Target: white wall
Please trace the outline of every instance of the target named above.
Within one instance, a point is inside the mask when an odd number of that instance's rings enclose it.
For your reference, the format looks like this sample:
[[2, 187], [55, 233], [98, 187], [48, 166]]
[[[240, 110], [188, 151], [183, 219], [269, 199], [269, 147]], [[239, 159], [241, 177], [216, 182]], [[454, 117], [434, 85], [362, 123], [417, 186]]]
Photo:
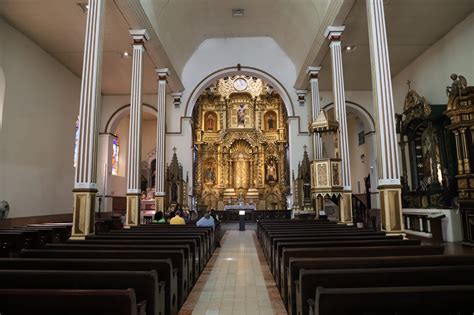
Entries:
[[466, 77], [469, 85], [474, 85], [474, 13], [472, 13], [457, 25], [442, 38], [428, 49], [411, 63], [402, 71], [392, 79], [395, 106], [398, 113], [402, 113], [404, 100], [408, 89], [406, 82], [410, 79], [412, 88], [417, 91], [420, 95], [425, 97], [430, 104], [446, 104], [448, 99], [446, 95], [446, 87], [451, 85], [452, 81], [449, 76], [453, 73], [460, 74]]
[[32, 41], [0, 19], [0, 65], [3, 69], [6, 85], [3, 112], [3, 125], [0, 131], [0, 200], [7, 200], [10, 204], [10, 217], [20, 217], [70, 213], [72, 209], [74, 128], [79, 109], [80, 79], [74, 75]]

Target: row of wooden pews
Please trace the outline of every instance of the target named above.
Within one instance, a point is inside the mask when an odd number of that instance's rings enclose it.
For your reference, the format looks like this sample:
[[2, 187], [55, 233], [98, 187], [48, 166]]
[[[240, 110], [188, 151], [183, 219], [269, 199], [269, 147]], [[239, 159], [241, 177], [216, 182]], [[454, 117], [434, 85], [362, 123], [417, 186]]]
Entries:
[[[0, 258], [0, 314], [22, 314], [14, 312], [21, 298], [25, 297], [43, 305], [37, 308], [39, 313], [44, 308], [44, 314], [135, 314], [177, 314], [212, 254], [220, 237], [219, 230], [185, 225], [146, 225], [119, 230], [113, 230], [107, 233], [87, 236], [85, 240], [66, 240], [59, 242], [47, 242], [39, 247], [23, 247], [18, 253], [7, 258]], [[47, 304], [40, 302], [45, 295]], [[54, 297], [61, 301], [54, 304]]]
[[474, 310], [474, 255], [444, 255], [444, 248], [440, 245], [421, 245], [421, 241], [404, 239], [401, 235], [392, 235], [326, 221], [285, 221], [259, 221], [257, 228], [257, 234], [276, 283], [289, 314], [329, 314], [333, 315], [360, 314], [472, 314]]

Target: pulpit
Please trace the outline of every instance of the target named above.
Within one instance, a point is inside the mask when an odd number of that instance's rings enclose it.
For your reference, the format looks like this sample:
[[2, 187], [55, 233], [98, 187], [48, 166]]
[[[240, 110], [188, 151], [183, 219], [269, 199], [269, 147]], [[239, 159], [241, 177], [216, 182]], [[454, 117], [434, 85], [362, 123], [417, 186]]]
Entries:
[[[312, 198], [317, 200], [317, 211], [324, 210], [325, 208], [325, 198], [339, 199], [339, 221], [345, 221], [345, 219], [351, 218], [351, 213], [342, 213], [341, 209], [343, 209], [340, 203], [344, 202], [342, 193], [343, 189], [342, 185], [341, 162], [339, 155], [337, 136], [335, 136], [334, 144], [335, 148], [334, 157], [331, 158], [327, 157], [313, 160], [311, 163], [311, 188]], [[338, 122], [328, 119], [325, 111], [321, 110], [317, 118], [310, 126], [310, 132], [319, 134], [328, 133], [337, 135], [338, 127]]]

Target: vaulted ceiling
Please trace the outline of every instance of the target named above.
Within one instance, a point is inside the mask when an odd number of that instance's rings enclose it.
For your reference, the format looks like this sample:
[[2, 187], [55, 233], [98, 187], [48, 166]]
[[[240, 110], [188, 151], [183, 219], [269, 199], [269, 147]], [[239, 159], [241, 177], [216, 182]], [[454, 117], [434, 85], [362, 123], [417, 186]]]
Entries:
[[[265, 36], [272, 37], [286, 53], [297, 69], [301, 67], [311, 47], [318, 28], [325, 15], [330, 0], [172, 0], [140, 0], [152, 24], [153, 24], [179, 73], [198, 46], [206, 39], [211, 38], [253, 37]], [[244, 9], [244, 14], [240, 17], [233, 17], [231, 9]]]
[[[102, 90], [103, 94], [126, 94], [130, 93], [131, 59], [122, 58], [121, 53], [131, 49], [131, 40], [128, 30], [137, 25], [129, 21], [130, 12], [124, 12], [124, 6], [138, 6], [141, 19], [146, 18], [156, 34], [157, 49], [164, 57], [164, 64], [157, 64], [157, 58], [148, 50], [144, 60], [144, 93], [156, 93], [156, 81], [155, 68], [165, 66], [174, 69], [178, 75], [198, 46], [207, 38], [221, 38], [270, 36], [277, 42], [294, 64], [299, 74], [295, 88], [307, 87], [306, 66], [322, 65], [321, 80], [321, 90], [331, 90], [330, 61], [327, 45], [320, 34], [322, 24], [331, 13], [337, 23], [346, 24], [346, 29], [342, 38], [345, 45], [356, 45], [357, 50], [343, 55], [346, 90], [371, 90], [370, 61], [365, 0], [106, 0], [106, 7]], [[10, 24], [38, 44], [77, 76], [81, 76], [85, 23], [86, 15], [77, 4], [88, 0], [0, 0], [0, 15]], [[474, 0], [384, 0], [392, 72], [394, 76], [474, 10]], [[244, 9], [244, 17], [232, 17], [232, 9]], [[338, 16], [333, 9], [335, 3], [345, 7]]]

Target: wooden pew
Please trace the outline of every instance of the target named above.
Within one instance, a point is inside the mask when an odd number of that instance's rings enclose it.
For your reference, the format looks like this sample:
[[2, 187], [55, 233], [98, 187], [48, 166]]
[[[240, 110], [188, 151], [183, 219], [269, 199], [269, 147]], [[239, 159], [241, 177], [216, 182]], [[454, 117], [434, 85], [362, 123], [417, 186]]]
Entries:
[[22, 315], [26, 314], [49, 315], [82, 315], [86, 314], [101, 315], [145, 315], [146, 301], [137, 302], [135, 293], [133, 289], [117, 290], [77, 290], [55, 289], [0, 289], [0, 313], [8, 315]]
[[38, 248], [41, 244], [41, 240], [39, 232], [35, 231], [28, 230], [10, 229], [0, 229], [0, 257], [17, 257], [23, 248]]
[[294, 249], [294, 251], [317, 248], [336, 248], [359, 247], [378, 247], [385, 246], [383, 247], [396, 246], [417, 246], [421, 244], [421, 240], [398, 240], [362, 240], [339, 241], [317, 242], [305, 242], [283, 243], [280, 244], [279, 253], [275, 260], [274, 267], [274, 277], [279, 288], [284, 288], [286, 285], [285, 276], [287, 273], [287, 268], [289, 259], [287, 254], [287, 258], [284, 262], [283, 255], [284, 252], [290, 253], [290, 250]]
[[182, 250], [151, 250], [147, 251], [133, 250], [23, 250], [20, 257], [31, 258], [86, 258], [91, 259], [96, 258], [127, 259], [157, 259], [170, 258], [173, 263], [173, 267], [177, 269], [178, 281], [178, 305], [181, 306], [184, 302], [189, 290], [187, 281], [188, 277], [188, 271], [186, 262], [184, 258], [184, 254]]
[[189, 291], [194, 283], [194, 271], [196, 270], [192, 256], [188, 245], [142, 245], [138, 244], [134, 245], [114, 244], [116, 245], [94, 244], [74, 244], [69, 243], [65, 244], [46, 244], [45, 249], [60, 250], [159, 250], [164, 249], [179, 250], [183, 250], [185, 262], [187, 260], [188, 272], [187, 286]]
[[[296, 314], [296, 303], [302, 304], [304, 301], [297, 301], [296, 296], [296, 279], [299, 279], [300, 270], [348, 269], [359, 268], [377, 268], [400, 267], [442, 266], [469, 265], [474, 265], [474, 256], [462, 255], [428, 255], [422, 256], [418, 255], [416, 256], [399, 256], [395, 257], [391, 256], [361, 257], [350, 257], [350, 259], [345, 257], [325, 258], [290, 258], [287, 277], [287, 285], [284, 297], [285, 304], [290, 314]], [[307, 296], [313, 296], [316, 288], [306, 286]]]
[[[327, 288], [351, 288], [374, 287], [416, 286], [458, 285], [474, 285], [474, 264], [467, 266], [442, 266], [420, 267], [380, 268], [366, 269], [306, 270], [301, 270], [299, 280], [301, 298], [297, 299], [303, 303], [297, 305], [297, 314], [309, 314], [309, 305], [305, 302], [314, 296], [307, 296], [306, 285]], [[315, 303], [315, 308], [320, 307]]]
[[268, 241], [262, 245], [267, 249], [268, 256], [271, 256], [272, 245], [274, 239], [284, 237], [288, 238], [303, 239], [307, 237], [341, 237], [364, 236], [386, 236], [386, 234], [382, 232], [371, 232], [361, 230], [359, 231], [354, 231], [342, 230], [331, 232], [316, 230], [302, 232], [304, 231], [298, 231], [294, 233], [289, 232], [285, 233], [286, 232], [270, 233], [267, 238], [264, 238]]
[[319, 287], [314, 300], [310, 301], [310, 305], [317, 306], [315, 311], [310, 307], [309, 314], [326, 315], [382, 314], [388, 315], [415, 314], [445, 315], [452, 314], [472, 314], [474, 311], [474, 285], [454, 285], [450, 286], [422, 286], [400, 287], [381, 287], [359, 288], [340, 288], [330, 289]]
[[92, 240], [70, 240], [64, 244], [81, 245], [89, 245], [97, 244], [104, 245], [124, 245], [128, 246], [141, 245], [184, 245], [189, 246], [192, 256], [193, 261], [195, 262], [196, 268], [194, 272], [195, 274], [195, 282], [199, 275], [206, 262], [202, 256], [198, 247], [194, 240], [184, 240], [164, 239], [146, 240], [112, 239], [106, 239], [104, 240], [100, 239]]
[[[284, 250], [282, 260], [284, 265], [282, 268], [288, 275], [288, 263], [291, 258], [321, 258], [344, 257], [348, 260], [352, 259], [352, 257], [367, 257], [400, 256], [433, 255], [441, 255], [444, 251], [444, 247], [437, 245], [422, 245], [418, 246], [388, 246], [366, 247], [350, 247], [328, 248], [323, 247], [319, 248], [299, 249], [292, 249]], [[283, 300], [287, 294], [288, 280], [285, 276], [283, 279], [283, 284], [280, 289]]]
[[177, 314], [178, 310], [177, 277], [177, 271], [174, 271], [171, 259], [91, 259], [47, 258], [15, 258], [11, 259], [0, 259], [0, 270], [72, 270], [95, 271], [154, 271], [157, 273], [160, 286], [158, 300], [160, 311], [164, 311], [167, 314]]
[[[120, 230], [112, 231], [105, 235], [116, 236], [124, 236], [145, 237], [149, 237], [160, 238], [163, 236], [170, 236], [175, 238], [173, 239], [189, 239], [193, 237], [198, 237], [202, 245], [203, 245], [207, 261], [213, 253], [214, 247], [213, 239], [209, 236], [208, 231], [196, 231], [176, 230], [172, 229], [168, 230], [161, 229], [157, 230], [137, 230], [135, 229], [127, 230]], [[104, 234], [98, 236], [105, 236]]]
[[305, 241], [306, 242], [317, 242], [334, 241], [367, 240], [401, 240], [404, 238], [400, 235], [387, 236], [385, 235], [371, 235], [361, 236], [357, 235], [343, 236], [327, 236], [323, 235], [315, 236], [308, 236], [303, 238], [297, 237], [291, 237], [291, 235], [288, 237], [283, 236], [281, 237], [275, 237], [273, 240], [271, 254], [269, 260], [273, 262], [277, 254], [281, 255], [281, 251], [278, 251], [279, 245], [284, 242], [286, 243], [299, 242]]
[[7, 289], [110, 289], [122, 289], [133, 288], [139, 301], [146, 300], [146, 314], [162, 315], [158, 301], [158, 279], [156, 271], [69, 271], [35, 270], [0, 270], [0, 288]]
[[[107, 233], [109, 234], [94, 235], [90, 235], [86, 236], [86, 240], [135, 240], [133, 241], [140, 240], [146, 240], [150, 241], [161, 240], [174, 240], [178, 239], [176, 236], [167, 234], [161, 235], [149, 236], [151, 235], [127, 235], [125, 234], [121, 235], [113, 234]], [[207, 248], [203, 244], [199, 236], [186, 236], [186, 240], [194, 240], [197, 244], [198, 247], [201, 252], [205, 262], [207, 262], [211, 255], [207, 252]], [[201, 266], [201, 272], [204, 268], [204, 265]]]

